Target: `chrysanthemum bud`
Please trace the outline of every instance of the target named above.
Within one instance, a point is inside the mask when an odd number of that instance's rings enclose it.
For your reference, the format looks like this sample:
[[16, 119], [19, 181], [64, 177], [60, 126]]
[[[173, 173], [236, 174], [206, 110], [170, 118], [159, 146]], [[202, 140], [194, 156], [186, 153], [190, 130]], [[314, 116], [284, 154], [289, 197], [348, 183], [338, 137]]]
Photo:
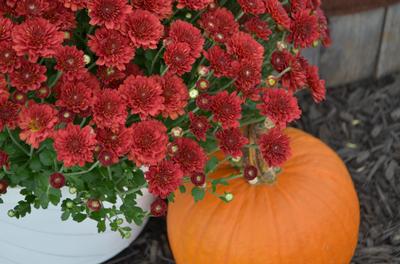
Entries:
[[68, 201], [66, 204], [66, 207], [70, 209], [74, 207], [74, 203], [72, 201]]
[[50, 88], [46, 86], [42, 86], [39, 90], [36, 91], [36, 96], [41, 99], [43, 99], [47, 98], [50, 94]]
[[52, 175], [51, 173], [49, 180], [50, 186], [56, 189], [59, 189], [65, 186], [65, 178], [63, 174], [59, 173], [53, 173]]
[[206, 176], [205, 174], [201, 172], [198, 172], [191, 175], [191, 182], [196, 186], [204, 186], [206, 181]]
[[312, 44], [312, 45], [315, 49], [316, 46], [317, 48], [320, 42], [319, 41], [319, 40], [314, 40]]
[[186, 19], [191, 19], [192, 18], [192, 14], [190, 13], [186, 13], [185, 16]]
[[70, 195], [71, 194], [75, 194], [77, 192], [77, 188], [73, 187], [70, 187], [69, 190]]
[[157, 198], [151, 205], [151, 212], [152, 216], [158, 217], [163, 216], [166, 214], [167, 208], [167, 203], [163, 200], [159, 198]]
[[84, 61], [86, 65], [90, 63], [91, 61], [91, 57], [89, 55], [85, 54], [84, 57]]
[[91, 210], [92, 212], [96, 212], [100, 210], [101, 210], [102, 206], [100, 201], [95, 199], [88, 199], [87, 203], [86, 204], [90, 211]]
[[234, 196], [233, 194], [228, 192], [227, 194], [226, 192], [224, 197], [227, 202], [229, 202], [233, 200]]
[[258, 174], [258, 171], [256, 167], [251, 165], [247, 165], [244, 170], [244, 176], [243, 174], [244, 178], [245, 178], [249, 181], [250, 181], [256, 178]]
[[12, 100], [16, 103], [22, 105], [26, 103], [27, 99], [27, 95], [24, 93], [17, 91], [15, 91], [12, 96]]
[[98, 159], [103, 166], [109, 166], [115, 163], [114, 161], [118, 158], [116, 158], [114, 153], [110, 151], [104, 150], [100, 152], [98, 156]]
[[67, 31], [65, 31], [64, 34], [64, 39], [70, 39], [71, 37], [71, 33]]
[[9, 217], [15, 217], [16, 214], [14, 210], [9, 210], [7, 214], [8, 214]]
[[175, 127], [171, 129], [171, 133], [173, 137], [182, 137], [183, 135], [183, 129], [180, 127]]
[[271, 75], [269, 75], [266, 80], [266, 84], [270, 87], [274, 87], [277, 83], [277, 78], [275, 76]]
[[196, 82], [196, 86], [198, 89], [203, 90], [203, 91], [208, 89], [209, 87], [209, 82], [205, 79], [201, 79]]
[[283, 51], [283, 50], [287, 49], [287, 43], [283, 41], [278, 41], [276, 44], [276, 46], [279, 51]]
[[241, 161], [241, 157], [239, 156], [237, 157], [232, 157], [231, 161], [237, 163], [235, 162], [240, 162]]
[[0, 194], [5, 194], [7, 191], [7, 189], [9, 185], [7, 180], [3, 179], [1, 180], [0, 181]]
[[73, 121], [74, 119], [75, 114], [66, 109], [64, 109], [59, 111], [59, 120], [64, 123], [68, 123]]
[[292, 49], [293, 53], [298, 54], [300, 51], [300, 49], [296, 48], [294, 48]]
[[198, 98], [199, 93], [197, 89], [191, 89], [189, 92], [189, 94], [190, 98], [195, 99], [197, 96]]
[[264, 124], [265, 128], [269, 130], [270, 129], [274, 128], [275, 126], [274, 122], [269, 118], [267, 117], [264, 122]]
[[280, 31], [284, 31], [285, 29], [282, 25], [278, 24], [277, 27], [278, 30]]
[[200, 76], [204, 76], [208, 75], [209, 71], [209, 67], [202, 65], [200, 67], [199, 65], [197, 72]]

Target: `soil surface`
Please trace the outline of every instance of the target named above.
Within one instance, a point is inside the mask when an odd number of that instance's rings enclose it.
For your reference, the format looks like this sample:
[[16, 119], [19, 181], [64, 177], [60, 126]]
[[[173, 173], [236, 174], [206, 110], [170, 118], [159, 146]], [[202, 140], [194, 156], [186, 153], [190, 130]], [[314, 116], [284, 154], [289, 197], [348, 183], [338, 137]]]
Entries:
[[[308, 94], [300, 94], [299, 98], [303, 111], [303, 118], [294, 125], [320, 138], [338, 152], [346, 163], [352, 176], [357, 189], [361, 207], [361, 221], [358, 246], [352, 264], [361, 264], [400, 263], [400, 132], [400, 75], [387, 77], [374, 82], [370, 80], [335, 88], [329, 89], [326, 101], [318, 105], [313, 104]], [[169, 248], [166, 231], [165, 218], [153, 218], [149, 222], [142, 234], [130, 247], [113, 259], [103, 264], [166, 264], [175, 263]]]

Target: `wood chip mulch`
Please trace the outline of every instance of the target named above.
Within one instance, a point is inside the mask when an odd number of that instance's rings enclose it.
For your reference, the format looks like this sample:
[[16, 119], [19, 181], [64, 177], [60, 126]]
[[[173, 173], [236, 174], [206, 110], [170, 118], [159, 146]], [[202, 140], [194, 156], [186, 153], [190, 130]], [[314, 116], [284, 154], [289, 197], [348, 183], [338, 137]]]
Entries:
[[[337, 151], [346, 163], [354, 180], [359, 196], [361, 208], [361, 221], [358, 246], [352, 264], [361, 264], [400, 263], [400, 132], [400, 75], [394, 75], [375, 81], [367, 81], [329, 89], [327, 101], [318, 105], [313, 104], [308, 95], [299, 94], [299, 98], [303, 111], [304, 116], [295, 126], [317, 136]], [[103, 264], [170, 264], [175, 263], [168, 245], [165, 223], [165, 219], [151, 219], [142, 234], [130, 247], [113, 259]]]

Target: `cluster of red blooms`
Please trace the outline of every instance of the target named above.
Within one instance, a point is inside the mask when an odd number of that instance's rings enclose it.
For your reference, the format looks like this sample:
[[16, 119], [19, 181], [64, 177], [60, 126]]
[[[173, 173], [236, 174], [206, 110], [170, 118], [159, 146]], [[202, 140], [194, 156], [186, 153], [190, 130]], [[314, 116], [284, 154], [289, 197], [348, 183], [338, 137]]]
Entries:
[[[326, 19], [321, 9], [319, 0], [293, 0], [284, 5], [278, 0], [237, 0], [242, 10], [237, 14], [213, 0], [130, 0], [35, 0], [3, 0], [0, 4], [0, 129], [20, 129], [20, 139], [37, 150], [45, 139], [53, 139], [58, 160], [66, 167], [83, 166], [98, 159], [105, 167], [116, 163], [124, 156], [137, 165], [150, 167], [145, 176], [151, 193], [164, 199], [182, 183], [184, 177], [203, 173], [207, 160], [207, 152], [198, 144], [213, 132], [222, 151], [227, 155], [237, 158], [242, 156], [242, 148], [249, 142], [241, 133], [242, 106], [249, 101], [256, 102], [258, 111], [275, 127], [260, 137], [258, 144], [263, 156], [270, 166], [280, 166], [290, 155], [289, 140], [282, 130], [291, 122], [299, 118], [301, 113], [293, 93], [307, 87], [317, 103], [325, 98], [325, 84], [318, 76], [318, 68], [308, 64], [299, 51], [320, 41], [326, 45], [330, 43]], [[200, 111], [188, 114], [188, 106], [195, 97], [189, 91], [189, 75], [197, 60], [201, 60], [200, 76], [232, 79], [230, 89], [216, 90], [204, 79], [198, 85], [200, 94], [194, 102]], [[79, 26], [75, 19], [77, 11], [87, 9], [93, 31], [87, 35], [87, 47], [95, 56], [90, 57], [74, 43], [72, 32]], [[137, 51], [157, 50], [162, 57], [165, 68], [160, 76], [133, 63]], [[170, 128], [162, 120], [175, 120], [185, 116], [192, 136], [169, 136]], [[276, 31], [283, 36], [269, 59], [263, 44], [268, 44]], [[171, 18], [175, 8], [181, 12], [201, 12], [195, 20]], [[263, 80], [263, 67], [271, 64], [276, 74]], [[159, 214], [166, 206], [158, 199], [153, 207], [154, 214]], [[57, 187], [65, 183], [54, 175], [52, 185]], [[0, 151], [0, 166], [9, 163]], [[86, 67], [90, 60], [96, 59], [92, 66]], [[127, 125], [132, 118], [137, 122]]]

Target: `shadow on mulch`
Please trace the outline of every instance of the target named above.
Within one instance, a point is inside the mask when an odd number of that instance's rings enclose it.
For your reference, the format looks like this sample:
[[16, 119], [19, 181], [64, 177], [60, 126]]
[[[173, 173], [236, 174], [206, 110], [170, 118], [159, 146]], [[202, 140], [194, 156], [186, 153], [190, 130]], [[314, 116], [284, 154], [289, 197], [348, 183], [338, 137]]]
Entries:
[[[313, 104], [308, 95], [300, 94], [299, 99], [304, 114], [302, 120], [297, 122], [296, 126], [320, 138], [338, 152], [347, 165], [352, 176], [357, 189], [361, 207], [361, 221], [358, 246], [352, 263], [357, 264], [400, 263], [400, 147], [400, 75], [383, 78], [377, 81], [370, 80], [335, 88], [328, 91], [327, 101], [318, 105]], [[151, 219], [142, 234], [130, 247], [113, 259], [103, 264], [169, 264], [174, 263], [168, 244], [166, 232], [165, 219]]]

